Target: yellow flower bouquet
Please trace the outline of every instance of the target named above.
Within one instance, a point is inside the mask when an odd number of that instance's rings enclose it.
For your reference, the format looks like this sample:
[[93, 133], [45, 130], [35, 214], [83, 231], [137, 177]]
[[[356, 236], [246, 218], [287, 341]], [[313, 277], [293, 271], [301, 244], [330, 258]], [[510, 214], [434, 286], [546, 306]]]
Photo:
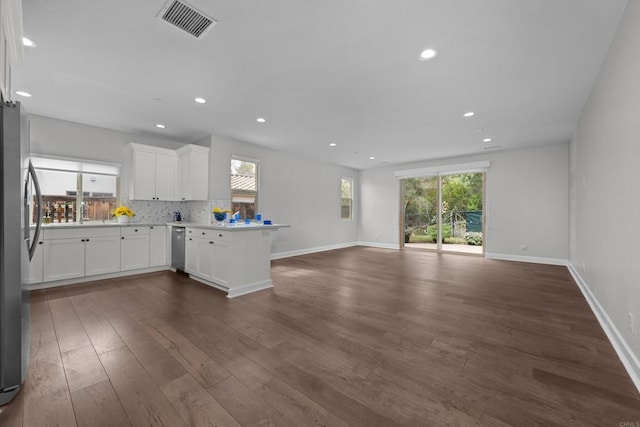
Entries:
[[134, 216], [135, 216], [135, 214], [129, 207], [122, 205], [120, 206], [114, 210], [113, 215], [114, 217], [126, 216], [130, 218]]

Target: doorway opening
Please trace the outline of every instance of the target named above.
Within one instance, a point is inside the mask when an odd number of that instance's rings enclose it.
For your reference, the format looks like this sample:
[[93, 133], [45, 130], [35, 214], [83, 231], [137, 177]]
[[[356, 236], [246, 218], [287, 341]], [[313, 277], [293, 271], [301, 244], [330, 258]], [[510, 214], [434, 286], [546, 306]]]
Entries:
[[410, 248], [481, 255], [485, 254], [484, 205], [484, 173], [473, 172], [443, 175], [414, 177], [401, 179], [402, 209], [402, 243], [404, 247]]

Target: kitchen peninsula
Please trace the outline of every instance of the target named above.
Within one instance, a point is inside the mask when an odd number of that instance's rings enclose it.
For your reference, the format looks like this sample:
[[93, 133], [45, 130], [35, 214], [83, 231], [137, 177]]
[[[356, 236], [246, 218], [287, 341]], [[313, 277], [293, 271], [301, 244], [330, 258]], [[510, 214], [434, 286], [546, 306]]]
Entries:
[[264, 289], [272, 287], [270, 272], [270, 262], [272, 238], [277, 229], [290, 227], [284, 224], [265, 225], [255, 223], [249, 224], [203, 225], [199, 224], [174, 224], [168, 225], [184, 227], [186, 231], [185, 242], [185, 271], [193, 279], [227, 292], [227, 296], [231, 298]]

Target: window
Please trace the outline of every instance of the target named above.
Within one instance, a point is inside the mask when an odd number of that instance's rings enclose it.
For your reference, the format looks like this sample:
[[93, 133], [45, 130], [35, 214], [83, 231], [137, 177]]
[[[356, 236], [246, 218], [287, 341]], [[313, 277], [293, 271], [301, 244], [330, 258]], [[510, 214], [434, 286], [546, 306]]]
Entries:
[[[82, 160], [35, 157], [31, 159], [39, 181], [42, 195], [42, 215], [46, 222], [69, 222], [104, 221], [109, 220], [119, 198], [119, 165], [94, 163]], [[33, 211], [31, 217], [34, 223], [37, 217], [37, 212]]]
[[344, 220], [353, 220], [353, 210], [354, 188], [354, 178], [343, 177], [341, 180], [341, 218]]
[[231, 161], [231, 195], [232, 209], [233, 213], [239, 212], [241, 217], [245, 219], [250, 219], [254, 218], [257, 211], [259, 162], [255, 160], [251, 160], [234, 157]]

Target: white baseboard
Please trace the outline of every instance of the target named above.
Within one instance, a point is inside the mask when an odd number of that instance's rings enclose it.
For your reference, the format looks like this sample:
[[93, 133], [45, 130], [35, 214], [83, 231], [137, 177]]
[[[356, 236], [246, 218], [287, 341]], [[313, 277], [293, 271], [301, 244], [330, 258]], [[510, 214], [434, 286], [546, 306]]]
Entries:
[[639, 392], [640, 392], [640, 361], [631, 349], [622, 335], [606, 312], [573, 265], [569, 263], [568, 269], [578, 286], [608, 338], [621, 361]]
[[30, 284], [26, 286], [29, 291], [37, 290], [82, 283], [108, 279], [155, 272], [167, 270], [171, 270], [170, 266], [161, 266], [157, 267], [148, 268], [124, 271], [113, 273], [89, 276], [85, 276], [71, 279], [60, 280], [48, 282]]
[[355, 245], [361, 246], [372, 247], [376, 248], [389, 249], [399, 250], [401, 245], [397, 244], [382, 243], [374, 242], [368, 242], [360, 241], [355, 243], [357, 244]]
[[284, 258], [315, 253], [333, 250], [351, 247], [358, 245], [356, 242], [348, 242], [339, 244], [323, 246], [291, 251], [285, 252], [273, 253], [270, 258], [273, 260]]
[[491, 253], [487, 253], [485, 257], [492, 259], [513, 261], [531, 263], [544, 264], [553, 265], [568, 266], [568, 260], [564, 259], [560, 259], [540, 257], [536, 257], [515, 255], [507, 254]]

